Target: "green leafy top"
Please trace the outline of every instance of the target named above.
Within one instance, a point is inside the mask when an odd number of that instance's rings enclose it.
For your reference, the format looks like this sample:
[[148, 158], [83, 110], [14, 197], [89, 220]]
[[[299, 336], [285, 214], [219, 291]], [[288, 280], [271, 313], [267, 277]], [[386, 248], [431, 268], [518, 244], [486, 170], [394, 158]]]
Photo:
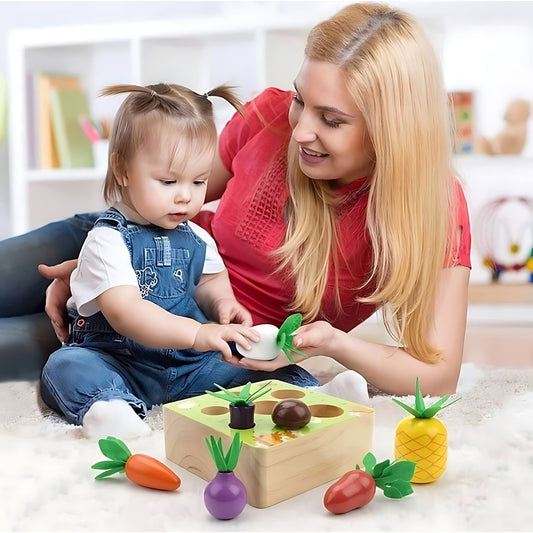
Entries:
[[[373, 477], [376, 483], [376, 486], [383, 490], [386, 497], [398, 499], [414, 492], [410, 482], [413, 476], [415, 468], [415, 462], [405, 460], [399, 461], [395, 461], [392, 463], [388, 460], [378, 463], [374, 455], [368, 452], [363, 459], [365, 471]], [[355, 469], [360, 469], [358, 464]]]
[[451, 405], [460, 399], [459, 397], [445, 405], [443, 404], [450, 398], [450, 394], [446, 395], [438, 400], [426, 409], [423, 397], [420, 391], [419, 384], [419, 379], [417, 376], [415, 391], [415, 407], [413, 408], [394, 398], [391, 399], [411, 414], [416, 418], [428, 419], [434, 417], [437, 412]]
[[283, 351], [287, 357], [291, 364], [295, 364], [294, 358], [292, 356], [291, 352], [293, 352], [304, 357], [308, 357], [308, 355], [294, 347], [293, 342], [294, 332], [301, 326], [302, 320], [302, 316], [299, 312], [295, 314], [291, 315], [284, 321], [279, 330], [276, 339], [276, 343], [279, 349]]
[[271, 382], [265, 384], [253, 393], [250, 393], [251, 386], [251, 382], [248, 382], [238, 394], [228, 390], [217, 384], [213, 384], [222, 392], [214, 392], [207, 390], [205, 392], [211, 395], [229, 402], [236, 405], [246, 405], [251, 403], [256, 399], [269, 392], [271, 388], [264, 390]]
[[243, 443], [240, 439], [240, 432], [236, 432], [226, 455], [224, 455], [221, 438], [216, 439], [212, 436], [205, 438], [206, 444], [219, 472], [231, 472], [235, 469]]
[[101, 479], [113, 475], [113, 474], [125, 471], [125, 465], [127, 461], [132, 455], [129, 449], [124, 442], [117, 438], [109, 436], [105, 439], [100, 439], [98, 442], [100, 449], [104, 455], [111, 460], [98, 462], [91, 466], [92, 469], [105, 470], [94, 478], [96, 479]]

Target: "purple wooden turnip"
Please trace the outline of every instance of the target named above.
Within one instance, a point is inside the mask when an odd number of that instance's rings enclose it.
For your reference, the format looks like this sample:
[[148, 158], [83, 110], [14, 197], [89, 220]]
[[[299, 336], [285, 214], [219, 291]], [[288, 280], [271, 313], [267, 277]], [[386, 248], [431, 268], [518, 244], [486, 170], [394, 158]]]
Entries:
[[247, 500], [247, 494], [245, 486], [236, 476], [233, 472], [218, 472], [214, 478], [208, 484], [204, 492], [204, 501], [207, 509], [215, 518], [223, 520], [232, 519], [239, 515], [245, 507]]

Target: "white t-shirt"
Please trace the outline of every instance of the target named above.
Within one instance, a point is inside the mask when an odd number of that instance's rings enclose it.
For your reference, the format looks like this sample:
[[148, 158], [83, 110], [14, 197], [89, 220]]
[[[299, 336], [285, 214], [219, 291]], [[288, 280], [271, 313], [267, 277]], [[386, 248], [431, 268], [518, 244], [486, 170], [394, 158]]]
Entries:
[[[99, 311], [96, 298], [105, 291], [116, 286], [129, 285], [138, 287], [137, 277], [131, 263], [130, 254], [121, 234], [118, 230], [108, 227], [96, 227], [89, 232], [80, 252], [77, 268], [71, 274], [70, 284], [72, 295], [67, 304], [67, 308], [76, 310], [81, 316], [91, 316]], [[204, 229], [189, 221], [189, 225], [196, 235], [206, 243], [206, 255], [202, 274], [209, 274], [221, 272], [226, 269], [219, 254], [214, 240]], [[130, 209], [122, 204], [113, 206], [122, 213], [130, 221], [142, 224], [146, 222]]]

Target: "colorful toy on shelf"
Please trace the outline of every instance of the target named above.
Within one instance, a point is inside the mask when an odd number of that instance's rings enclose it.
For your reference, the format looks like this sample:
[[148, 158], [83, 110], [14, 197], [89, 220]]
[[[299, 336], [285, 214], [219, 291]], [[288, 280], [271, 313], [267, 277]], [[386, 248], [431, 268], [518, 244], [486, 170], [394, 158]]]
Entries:
[[533, 198], [511, 197], [498, 197], [485, 204], [478, 213], [473, 225], [475, 237], [474, 241], [482, 256], [484, 266], [490, 269], [493, 282], [501, 281], [502, 273], [508, 277], [519, 278], [513, 281], [526, 282], [525, 268], [529, 270], [528, 261], [530, 256], [529, 251], [533, 245]]
[[[259, 387], [264, 384], [272, 389], [255, 403], [255, 425], [252, 429], [239, 431], [243, 445], [235, 472], [247, 489], [248, 504], [255, 507], [264, 508], [292, 497], [337, 478], [353, 467], [354, 463], [361, 462], [366, 453], [371, 450], [374, 411], [370, 408], [280, 381], [274, 380], [254, 384]], [[216, 470], [205, 446], [198, 447], [198, 442], [211, 434], [228, 447], [236, 431], [228, 426], [229, 407], [226, 400], [210, 394], [206, 394], [163, 405], [166, 457], [175, 463], [208, 481], [215, 476]], [[272, 412], [278, 402], [289, 398], [298, 399], [304, 402], [312, 414], [308, 424], [298, 430], [287, 430], [277, 427], [272, 420]], [[244, 387], [237, 387], [229, 391], [240, 391]]]
[[386, 497], [398, 499], [413, 493], [411, 482], [415, 469], [415, 463], [411, 461], [396, 461], [392, 463], [388, 460], [378, 463], [374, 455], [368, 452], [363, 459], [364, 471], [356, 464], [356, 469], [345, 473], [342, 477], [328, 488], [324, 496], [324, 505], [327, 510], [335, 514], [342, 514], [367, 505], [374, 498], [376, 487], [383, 490]]
[[253, 393], [250, 393], [252, 382], [248, 382], [238, 394], [228, 390], [215, 383], [214, 385], [221, 390], [220, 392], [204, 391], [208, 394], [229, 402], [229, 407], [230, 419], [229, 426], [234, 429], [246, 430], [255, 427], [254, 417], [255, 407], [254, 400], [268, 393], [271, 389], [266, 389], [270, 382], [265, 384]]
[[311, 418], [311, 412], [305, 403], [297, 399], [285, 399], [277, 403], [274, 407], [272, 414], [272, 420], [279, 428], [290, 430], [297, 430], [308, 424]]
[[398, 424], [395, 434], [395, 447], [394, 454], [396, 459], [400, 458], [415, 461], [416, 465], [412, 481], [414, 483], [427, 483], [437, 480], [446, 470], [448, 450], [447, 441], [447, 431], [445, 425], [439, 420], [433, 417], [441, 410], [455, 403], [459, 398], [445, 404], [451, 395], [444, 396], [426, 409], [419, 385], [419, 381], [417, 377], [415, 395], [415, 407], [413, 408], [394, 398], [392, 400], [412, 415], [405, 418]]
[[530, 256], [526, 262], [526, 267], [529, 272], [530, 272], [529, 277], [529, 282], [532, 283], [533, 283], [533, 249], [532, 247], [530, 254]]
[[293, 342], [294, 332], [301, 326], [302, 320], [302, 315], [298, 313], [289, 316], [283, 323], [279, 330], [276, 326], [269, 324], [261, 324], [253, 327], [261, 336], [260, 340], [256, 342], [251, 342], [251, 347], [248, 351], [237, 345], [237, 350], [242, 356], [259, 360], [271, 360], [277, 357], [283, 352], [293, 365], [295, 362], [291, 354], [293, 352], [307, 358], [306, 354], [294, 347]]
[[469, 91], [458, 91], [451, 92], [449, 96], [452, 102], [453, 106], [455, 126], [455, 134], [454, 151], [461, 154], [472, 153], [474, 148], [473, 123], [473, 104], [474, 94]]
[[150, 456], [143, 454], [132, 454], [124, 442], [110, 435], [105, 439], [100, 439], [98, 443], [101, 451], [110, 460], [98, 462], [92, 465], [92, 469], [105, 470], [94, 478], [99, 480], [117, 473], [124, 472], [127, 478], [138, 485], [154, 489], [172, 491], [177, 490], [181, 484], [180, 478], [169, 468], [161, 462]]
[[242, 446], [240, 438], [240, 433], [236, 432], [226, 455], [224, 455], [221, 438], [216, 439], [212, 436], [205, 438], [208, 450], [216, 466], [218, 471], [214, 478], [207, 485], [204, 492], [204, 502], [208, 511], [216, 518], [222, 520], [232, 519], [239, 515], [245, 507], [247, 500], [247, 494], [245, 486], [234, 473]]

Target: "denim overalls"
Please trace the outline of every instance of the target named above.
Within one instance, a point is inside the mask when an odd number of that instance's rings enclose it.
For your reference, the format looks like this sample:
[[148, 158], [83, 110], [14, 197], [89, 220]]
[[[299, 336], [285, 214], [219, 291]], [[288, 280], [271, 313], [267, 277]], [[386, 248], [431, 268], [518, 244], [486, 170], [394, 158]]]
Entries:
[[[310, 386], [319, 384], [311, 375], [300, 367], [293, 365], [268, 373], [237, 368], [222, 361], [219, 352], [198, 352], [192, 349], [178, 350], [149, 348], [124, 337], [113, 330], [101, 312], [89, 317], [71, 314], [71, 335], [67, 343], [51, 355], [43, 370], [41, 378], [41, 394], [45, 402], [53, 409], [64, 414], [70, 423], [81, 424], [85, 413], [96, 400], [124, 399], [142, 416], [154, 405], [203, 394], [206, 389], [214, 389], [214, 382], [226, 388], [264, 379], [278, 379], [302, 386]], [[95, 222], [95, 227], [108, 226], [120, 231], [127, 246], [143, 298], [174, 314], [191, 318], [203, 323], [208, 321], [193, 298], [201, 277], [205, 259], [206, 245], [185, 222], [172, 231], [153, 226], [145, 226], [128, 222], [120, 212], [112, 208]]]

